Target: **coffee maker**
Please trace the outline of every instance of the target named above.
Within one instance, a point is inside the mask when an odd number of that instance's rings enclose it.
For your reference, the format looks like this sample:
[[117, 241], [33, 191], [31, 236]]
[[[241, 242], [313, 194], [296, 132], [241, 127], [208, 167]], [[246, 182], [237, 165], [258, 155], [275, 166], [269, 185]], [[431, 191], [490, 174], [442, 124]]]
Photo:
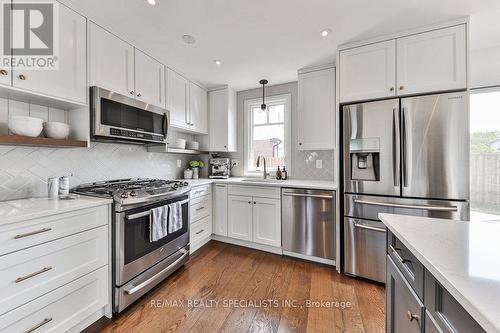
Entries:
[[228, 158], [211, 158], [209, 162], [210, 166], [210, 173], [209, 178], [216, 179], [225, 179], [229, 178], [231, 166], [230, 165], [230, 159]]

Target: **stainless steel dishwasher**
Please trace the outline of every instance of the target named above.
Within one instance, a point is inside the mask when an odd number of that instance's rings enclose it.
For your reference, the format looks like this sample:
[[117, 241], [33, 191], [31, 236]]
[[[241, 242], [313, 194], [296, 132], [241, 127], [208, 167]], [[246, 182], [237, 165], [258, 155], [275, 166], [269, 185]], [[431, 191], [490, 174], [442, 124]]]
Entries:
[[334, 264], [335, 256], [335, 192], [323, 190], [315, 190], [288, 188], [282, 189], [282, 243], [284, 254], [317, 261], [325, 263]]

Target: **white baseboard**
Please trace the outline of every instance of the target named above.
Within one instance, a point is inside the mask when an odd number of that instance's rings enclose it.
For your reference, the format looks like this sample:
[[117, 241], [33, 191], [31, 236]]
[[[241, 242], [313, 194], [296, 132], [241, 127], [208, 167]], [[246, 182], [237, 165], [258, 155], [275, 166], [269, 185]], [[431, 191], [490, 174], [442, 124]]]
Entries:
[[335, 260], [326, 259], [313, 256], [310, 256], [296, 253], [285, 251], [283, 251], [283, 255], [289, 256], [297, 258], [320, 263], [333, 266], [336, 266], [336, 264]]
[[105, 316], [106, 311], [106, 307], [103, 307], [103, 308], [95, 312], [73, 327], [66, 332], [80, 332], [104, 316]]
[[267, 245], [259, 244], [242, 240], [232, 238], [213, 234], [211, 239], [218, 241], [241, 246], [259, 250], [276, 254], [282, 255], [283, 253], [282, 249], [280, 248]]

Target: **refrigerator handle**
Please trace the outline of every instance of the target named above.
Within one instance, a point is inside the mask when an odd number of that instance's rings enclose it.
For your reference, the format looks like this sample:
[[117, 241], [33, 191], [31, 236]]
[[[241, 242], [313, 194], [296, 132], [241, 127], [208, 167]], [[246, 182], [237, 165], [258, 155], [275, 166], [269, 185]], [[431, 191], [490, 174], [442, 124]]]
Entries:
[[401, 164], [402, 166], [402, 178], [403, 186], [406, 187], [408, 186], [408, 182], [407, 161], [407, 137], [406, 130], [407, 132], [406, 115], [406, 107], [402, 107], [402, 114], [401, 135], [401, 142], [402, 150], [401, 148], [402, 154], [401, 158], [402, 162]]
[[399, 119], [399, 112], [398, 108], [393, 108], [392, 131], [392, 142], [393, 148], [392, 146], [393, 154], [392, 158], [393, 160], [393, 182], [395, 187], [400, 186], [399, 182], [400, 176], [400, 137], [399, 133], [400, 131], [399, 126], [400, 128]]

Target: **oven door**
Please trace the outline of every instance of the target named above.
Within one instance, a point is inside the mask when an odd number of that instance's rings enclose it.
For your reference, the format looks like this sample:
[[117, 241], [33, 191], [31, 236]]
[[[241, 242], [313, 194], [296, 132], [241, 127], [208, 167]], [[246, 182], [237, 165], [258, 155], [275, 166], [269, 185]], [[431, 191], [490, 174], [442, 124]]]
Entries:
[[167, 137], [169, 126], [169, 112], [165, 109], [157, 107], [153, 105], [94, 86], [91, 89], [92, 113], [92, 136], [97, 139], [101, 138], [145, 142], [165, 143]]
[[[189, 197], [186, 195], [173, 199], [159, 202], [149, 205], [116, 214], [115, 243], [115, 252], [114, 256], [115, 264], [115, 284], [119, 287], [157, 263], [183, 248], [189, 243]], [[150, 242], [150, 227], [151, 209], [172, 203], [178, 201], [182, 201], [182, 228], [179, 230], [155, 242]]]

